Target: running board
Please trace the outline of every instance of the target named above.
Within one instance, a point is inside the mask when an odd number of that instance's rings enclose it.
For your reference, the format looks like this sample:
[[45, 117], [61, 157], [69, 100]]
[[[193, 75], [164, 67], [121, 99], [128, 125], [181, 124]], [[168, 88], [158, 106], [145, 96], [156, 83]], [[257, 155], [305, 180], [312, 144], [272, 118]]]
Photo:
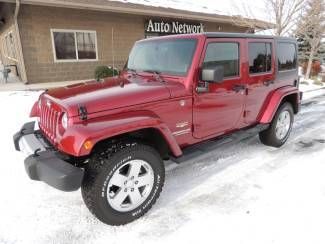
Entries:
[[170, 160], [178, 164], [189, 160], [198, 157], [203, 154], [206, 153], [213, 151], [222, 145], [232, 142], [238, 142], [244, 139], [254, 136], [260, 132], [267, 129], [269, 126], [269, 124], [260, 124], [256, 126], [251, 128], [246, 129], [242, 129], [236, 132], [234, 132], [228, 135], [226, 135], [212, 139], [184, 148], [182, 156], [178, 157], [174, 157], [172, 156], [171, 155]]

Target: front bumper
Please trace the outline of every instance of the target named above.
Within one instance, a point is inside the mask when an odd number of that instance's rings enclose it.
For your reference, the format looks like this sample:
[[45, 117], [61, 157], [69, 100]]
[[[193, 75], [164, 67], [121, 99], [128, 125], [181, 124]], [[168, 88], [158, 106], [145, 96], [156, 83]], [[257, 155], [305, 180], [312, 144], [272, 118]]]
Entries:
[[35, 131], [35, 122], [29, 122], [24, 125], [19, 132], [16, 133], [13, 138], [16, 151], [21, 151], [27, 155], [24, 162], [26, 171], [29, 177], [34, 180], [42, 181], [55, 188], [64, 191], [74, 191], [79, 189], [84, 175], [84, 170], [74, 166], [59, 158], [58, 156], [58, 152], [52, 149], [42, 137], [39, 131]]

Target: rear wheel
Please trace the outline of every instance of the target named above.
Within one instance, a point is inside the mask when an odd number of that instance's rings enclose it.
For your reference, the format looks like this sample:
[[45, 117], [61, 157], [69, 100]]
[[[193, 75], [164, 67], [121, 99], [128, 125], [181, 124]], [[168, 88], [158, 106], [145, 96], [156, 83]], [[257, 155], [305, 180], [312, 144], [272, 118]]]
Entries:
[[87, 166], [82, 186], [82, 194], [84, 201], [88, 208], [98, 219], [107, 224], [114, 225], [119, 225], [126, 224], [144, 215], [152, 206], [156, 201], [162, 189], [164, 181], [164, 169], [163, 162], [156, 150], [148, 146], [136, 144], [121, 149], [109, 156], [104, 153], [98, 153], [91, 159]]
[[262, 143], [269, 146], [277, 147], [281, 147], [287, 140], [291, 132], [294, 119], [294, 114], [293, 109], [291, 104], [286, 102], [281, 105], [273, 119], [271, 123], [269, 128], [267, 130], [260, 132], [259, 136]]

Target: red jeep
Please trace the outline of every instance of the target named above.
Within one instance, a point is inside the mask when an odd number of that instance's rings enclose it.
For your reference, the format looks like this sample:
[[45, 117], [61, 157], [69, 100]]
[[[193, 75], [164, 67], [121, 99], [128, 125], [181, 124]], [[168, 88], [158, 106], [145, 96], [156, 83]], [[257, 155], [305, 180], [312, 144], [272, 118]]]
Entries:
[[35, 122], [26, 123], [19, 132], [14, 135], [15, 149], [27, 153], [25, 167], [30, 179], [43, 181], [56, 188], [65, 191], [75, 191], [81, 187], [82, 196], [89, 210], [99, 219], [107, 224], [116, 225], [126, 224], [145, 214], [157, 200], [164, 183], [164, 160], [184, 161], [210, 149], [216, 149], [219, 141], [228, 136], [259, 133], [260, 141], [268, 146], [281, 147], [288, 138], [293, 124], [294, 114], [298, 113], [301, 97], [298, 87], [297, 56], [297, 45], [294, 39], [279, 37], [223, 33], [203, 33], [203, 34], [171, 36], [142, 40], [135, 43], [124, 69], [118, 77], [102, 80], [96, 80], [49, 90], [43, 93], [33, 107], [30, 116], [39, 119], [35, 127]]

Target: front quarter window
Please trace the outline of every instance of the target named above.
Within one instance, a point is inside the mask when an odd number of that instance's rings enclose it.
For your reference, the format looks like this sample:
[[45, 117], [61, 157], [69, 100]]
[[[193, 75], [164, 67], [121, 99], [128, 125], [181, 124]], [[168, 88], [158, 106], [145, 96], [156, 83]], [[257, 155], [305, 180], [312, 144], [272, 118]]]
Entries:
[[196, 45], [196, 39], [169, 39], [167, 40], [153, 40], [136, 43], [131, 52], [129, 58], [127, 65], [127, 69], [139, 71], [147, 71], [145, 70], [155, 71], [163, 74], [185, 76], [187, 72], [190, 67], [194, 53]]

